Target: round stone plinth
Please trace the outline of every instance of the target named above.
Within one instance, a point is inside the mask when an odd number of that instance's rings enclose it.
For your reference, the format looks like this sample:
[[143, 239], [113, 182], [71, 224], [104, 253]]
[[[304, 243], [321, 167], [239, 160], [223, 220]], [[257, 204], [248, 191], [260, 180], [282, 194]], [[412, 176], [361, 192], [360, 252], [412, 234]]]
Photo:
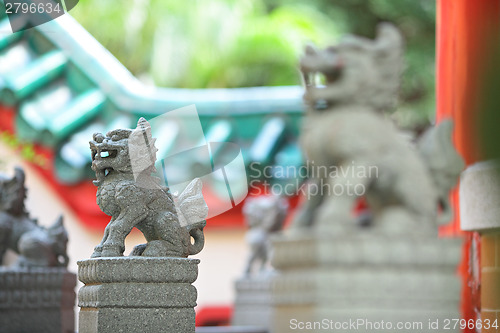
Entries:
[[111, 257], [107, 258], [95, 258], [86, 260], [78, 261], [78, 277], [80, 281], [86, 284], [103, 283], [128, 283], [132, 282], [147, 283], [192, 283], [197, 279], [199, 259], [194, 259], [163, 257]]
[[460, 221], [462, 230], [482, 232], [492, 230], [500, 230], [500, 161], [486, 161], [477, 163], [469, 167], [462, 173], [460, 185]]

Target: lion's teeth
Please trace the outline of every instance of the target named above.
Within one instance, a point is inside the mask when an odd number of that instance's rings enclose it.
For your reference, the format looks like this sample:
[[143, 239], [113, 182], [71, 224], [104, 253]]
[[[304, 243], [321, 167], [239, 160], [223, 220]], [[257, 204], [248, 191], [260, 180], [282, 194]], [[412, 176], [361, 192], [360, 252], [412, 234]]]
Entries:
[[109, 152], [108, 151], [105, 151], [101, 152], [100, 156], [101, 158], [105, 158], [109, 156]]
[[107, 169], [105, 169], [104, 173], [106, 177], [108, 175], [110, 171]]

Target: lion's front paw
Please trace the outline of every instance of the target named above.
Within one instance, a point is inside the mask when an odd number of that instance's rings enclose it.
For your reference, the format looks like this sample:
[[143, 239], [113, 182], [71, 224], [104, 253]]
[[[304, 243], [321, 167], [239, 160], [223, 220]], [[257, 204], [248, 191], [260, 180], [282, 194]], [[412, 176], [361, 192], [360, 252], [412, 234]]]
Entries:
[[102, 253], [100, 252], [94, 251], [91, 256], [91, 258], [97, 258], [102, 256]]
[[105, 245], [102, 247], [102, 251], [100, 257], [118, 257], [123, 256], [124, 249], [122, 249], [122, 247], [114, 245]]
[[101, 245], [97, 245], [94, 249], [94, 251], [91, 256], [91, 258], [97, 258], [102, 256], [102, 247]]

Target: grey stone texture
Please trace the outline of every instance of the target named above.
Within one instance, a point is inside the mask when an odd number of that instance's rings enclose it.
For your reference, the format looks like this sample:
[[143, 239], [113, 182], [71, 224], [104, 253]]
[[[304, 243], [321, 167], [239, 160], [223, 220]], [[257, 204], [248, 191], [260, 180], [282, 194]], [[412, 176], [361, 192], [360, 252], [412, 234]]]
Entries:
[[[282, 230], [289, 206], [287, 200], [277, 195], [271, 195], [249, 198], [247, 198], [243, 207], [243, 212], [246, 223], [249, 228], [246, 235], [246, 239], [250, 249], [250, 254], [248, 258], [245, 272], [245, 276], [258, 275], [270, 268], [267, 266], [270, 254], [270, 236]], [[258, 270], [254, 265], [259, 264]]]
[[[417, 332], [436, 332], [427, 328], [429, 320], [459, 318], [460, 282], [456, 272], [460, 257], [461, 239], [441, 239], [409, 234], [405, 237], [394, 238], [365, 230], [349, 236], [341, 235], [332, 238], [312, 231], [305, 231], [301, 234], [278, 237], [273, 240], [274, 253], [272, 264], [279, 271], [272, 280], [273, 323], [270, 327], [272, 332], [285, 332], [290, 330], [290, 319], [307, 322], [328, 319], [340, 322], [361, 319], [391, 322], [423, 322], [425, 327]], [[355, 332], [373, 332], [373, 329], [360, 328]]]
[[10, 177], [0, 173], [0, 265], [2, 262], [2, 258], [8, 248], [19, 254], [16, 266], [21, 267], [66, 267], [69, 261], [66, 250], [68, 240], [68, 236], [63, 224], [63, 220], [62, 215], [49, 229], [39, 225], [37, 220], [30, 217], [25, 207], [24, 203], [27, 191], [25, 187], [25, 176], [24, 171], [20, 168], [16, 168], [14, 176]]
[[74, 312], [76, 275], [67, 271], [66, 267], [69, 260], [66, 252], [68, 237], [61, 217], [49, 228], [38, 225], [37, 220], [30, 217], [24, 205], [27, 191], [25, 184], [25, 174], [21, 168], [16, 168], [12, 177], [0, 173], [0, 265], [3, 256], [8, 249], [15, 251], [18, 255], [18, 259], [11, 268], [0, 266], [0, 332], [74, 332]]
[[92, 169], [96, 172], [97, 203], [102, 211], [112, 217], [106, 228], [101, 243], [96, 246], [92, 257], [115, 257], [122, 256], [125, 249], [124, 240], [135, 226], [143, 233], [148, 243], [136, 247], [132, 254], [136, 256], [155, 257], [185, 257], [199, 253], [205, 244], [203, 230], [208, 209], [201, 194], [201, 181], [194, 180], [179, 197], [178, 203], [175, 201], [168, 187], [161, 185], [160, 179], [154, 176], [157, 149], [154, 145], [156, 139], [152, 138], [151, 125], [142, 117], [138, 122], [136, 129], [116, 129], [105, 134], [95, 133], [90, 144], [92, 155]]
[[[90, 144], [92, 155], [92, 169], [96, 172], [97, 202], [102, 211], [112, 218], [106, 227], [102, 241], [95, 249], [91, 259], [78, 262], [78, 277], [85, 285], [78, 293], [78, 303], [81, 308], [79, 315], [79, 333], [136, 332], [162, 332], [191, 333], [195, 332], [195, 311], [197, 292], [192, 284], [197, 278], [199, 260], [186, 258], [201, 251], [205, 242], [203, 231], [208, 210], [202, 195], [202, 182], [198, 179], [193, 180], [179, 196], [173, 196], [167, 187], [161, 185], [160, 179], [154, 176], [157, 150], [154, 145], [150, 124], [142, 117], [134, 129], [116, 129], [105, 134], [95, 133]], [[125, 238], [135, 226], [145, 235], [147, 243], [135, 247], [129, 257], [123, 257]]]
[[247, 242], [250, 248], [250, 252], [243, 277], [235, 281], [236, 298], [234, 304], [234, 310], [232, 320], [232, 325], [237, 326], [268, 328], [272, 320], [271, 304], [272, 294], [271, 286], [273, 271], [269, 264], [271, 248], [270, 238], [277, 233], [282, 230], [289, 206], [287, 200], [277, 195], [270, 195], [251, 198], [247, 198], [243, 207], [246, 223], [249, 228], [246, 237]]
[[496, 229], [500, 229], [500, 161], [487, 161], [476, 163], [469, 167], [462, 173], [460, 185], [460, 221], [462, 230], [484, 232], [492, 231]]
[[152, 258], [142, 257], [114, 257], [112, 258], [95, 258], [79, 261], [78, 278], [86, 285], [78, 292], [78, 304], [81, 308], [79, 315], [79, 333], [136, 332], [162, 332], [191, 333], [195, 332], [195, 311], [197, 293], [196, 288], [191, 284], [197, 279], [199, 259], [159, 257]]
[[13, 333], [46, 333], [50, 332], [75, 333], [74, 314], [76, 275], [62, 268], [19, 268], [13, 269], [0, 267], [0, 332]]
[[[309, 46], [299, 64], [306, 84], [304, 98], [308, 113], [304, 120], [300, 139], [305, 155], [316, 173], [310, 179], [313, 189], [294, 220], [293, 227], [298, 229], [314, 225], [326, 232], [338, 233], [348, 229], [355, 223], [351, 213], [359, 197], [364, 196], [370, 207], [373, 226], [378, 227], [377, 221], [397, 220], [406, 225], [403, 229], [413, 228], [414, 232], [437, 233], [438, 211], [450, 212], [447, 197], [464, 166], [463, 161], [454, 149], [451, 139], [452, 123], [445, 121], [425, 134], [414, 148], [395, 125], [382, 111], [388, 111], [396, 99], [402, 65], [403, 41], [401, 34], [392, 24], [379, 24], [375, 40], [352, 36], [344, 39], [337, 45], [320, 51]], [[319, 75], [326, 79], [325, 85], [317, 85]], [[331, 170], [340, 170], [332, 177]], [[321, 167], [329, 172], [321, 172]], [[442, 214], [449, 221], [449, 216]]]
[[[450, 221], [449, 192], [455, 185], [464, 164], [451, 142], [452, 122], [446, 121], [428, 131], [414, 144], [404, 137], [390, 119], [383, 114], [394, 102], [398, 88], [402, 59], [402, 35], [391, 24], [380, 24], [375, 41], [351, 35], [336, 46], [319, 51], [309, 46], [300, 63], [306, 86], [304, 98], [308, 110], [301, 136], [301, 143], [310, 164], [340, 171], [334, 174], [315, 174], [310, 180], [314, 190], [307, 193], [307, 199], [300, 209], [291, 228], [273, 239], [272, 265], [277, 271], [271, 282], [272, 296], [272, 332], [287, 332], [293, 329], [291, 321], [312, 323], [327, 320], [341, 323], [362, 320], [373, 322], [407, 323], [420, 322], [423, 326], [409, 331], [436, 332], [428, 324], [430, 320], [459, 319], [460, 284], [456, 271], [460, 257], [461, 239], [437, 239], [437, 223]], [[352, 213], [360, 197], [365, 198], [371, 214], [361, 222]], [[376, 327], [356, 327], [355, 332], [376, 332]], [[316, 84], [319, 73], [327, 80], [323, 87]], [[342, 192], [331, 190], [340, 187]]]
[[268, 329], [271, 325], [273, 319], [272, 304], [272, 281], [273, 274], [269, 271], [267, 274], [263, 273], [256, 275], [242, 277], [235, 282], [236, 298], [234, 304], [234, 309], [232, 317], [232, 326], [251, 327], [264, 329]]

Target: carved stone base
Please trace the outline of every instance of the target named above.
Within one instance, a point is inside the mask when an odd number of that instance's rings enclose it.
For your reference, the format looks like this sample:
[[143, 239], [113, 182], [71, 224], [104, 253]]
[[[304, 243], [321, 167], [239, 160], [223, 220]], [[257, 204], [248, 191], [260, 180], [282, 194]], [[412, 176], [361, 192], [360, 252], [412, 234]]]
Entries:
[[195, 311], [197, 293], [196, 289], [192, 284], [197, 278], [199, 260], [195, 259], [173, 258], [118, 257], [114, 258], [98, 258], [79, 261], [78, 279], [85, 284], [78, 292], [78, 303], [81, 308], [79, 315], [79, 333], [136, 332], [162, 332], [195, 333]]
[[236, 281], [235, 285], [236, 291], [236, 297], [232, 321], [232, 326], [249, 326], [269, 329], [272, 319], [272, 314], [271, 310], [272, 306], [272, 285], [274, 273], [266, 272], [254, 276], [242, 278]]
[[[410, 234], [396, 238], [381, 235], [369, 230], [360, 230], [357, 234], [343, 235], [339, 237], [329, 237], [324, 234], [303, 233], [278, 237], [273, 243], [274, 248], [273, 265], [279, 272], [273, 282], [273, 295], [274, 313], [273, 332], [283, 332], [294, 328], [296, 323], [332, 321], [341, 323], [360, 320], [373, 323], [384, 321], [395, 325], [399, 322], [422, 322], [422, 328], [407, 330], [422, 332], [433, 332], [437, 330], [429, 327], [429, 321], [439, 321], [439, 330], [443, 329], [444, 319], [459, 319], [459, 307], [460, 285], [456, 270], [460, 257], [461, 239], [441, 239]], [[358, 326], [353, 330], [358, 332], [391, 331], [371, 326]]]
[[33, 333], [40, 332], [59, 332], [66, 333], [75, 331], [74, 322], [74, 314], [76, 275], [60, 268], [40, 268], [22, 269], [0, 268], [0, 331], [5, 332]]

